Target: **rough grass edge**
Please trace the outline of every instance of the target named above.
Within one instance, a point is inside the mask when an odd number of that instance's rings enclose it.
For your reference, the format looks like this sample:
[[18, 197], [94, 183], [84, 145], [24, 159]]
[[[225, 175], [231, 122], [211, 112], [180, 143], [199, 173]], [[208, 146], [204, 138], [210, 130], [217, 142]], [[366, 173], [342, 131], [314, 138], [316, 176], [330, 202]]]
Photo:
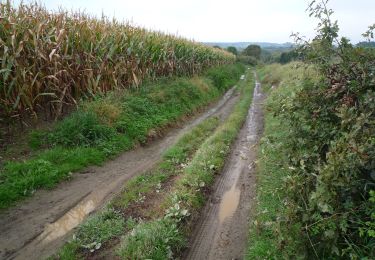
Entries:
[[[265, 107], [265, 127], [263, 136], [261, 139], [259, 152], [257, 160], [257, 168], [256, 201], [250, 225], [247, 251], [245, 257], [247, 259], [288, 259], [292, 256], [303, 255], [303, 243], [306, 242], [300, 233], [301, 227], [294, 225], [288, 225], [290, 237], [296, 237], [293, 241], [288, 241], [280, 235], [280, 231], [286, 227], [284, 217], [287, 203], [286, 196], [284, 191], [285, 179], [292, 169], [288, 168], [288, 160], [284, 145], [285, 146], [287, 142], [289, 128], [282, 119], [275, 114], [275, 109], [279, 104], [277, 100], [280, 95], [289, 95], [292, 89], [285, 84], [273, 90], [269, 87], [275, 83], [268, 81], [266, 75], [273, 66], [269, 66], [265, 69], [261, 67], [261, 79], [263, 84], [267, 84], [269, 95]], [[284, 65], [284, 69], [288, 69], [287, 65]]]

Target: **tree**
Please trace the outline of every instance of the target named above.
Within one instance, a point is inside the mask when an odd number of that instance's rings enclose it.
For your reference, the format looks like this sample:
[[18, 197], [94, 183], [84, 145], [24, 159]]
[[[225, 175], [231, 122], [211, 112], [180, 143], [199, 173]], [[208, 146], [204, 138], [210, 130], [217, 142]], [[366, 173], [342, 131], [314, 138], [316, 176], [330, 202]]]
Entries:
[[250, 45], [246, 47], [243, 52], [244, 52], [244, 55], [253, 57], [257, 59], [260, 59], [261, 51], [261, 47], [258, 45]]
[[237, 51], [236, 47], [232, 46], [229, 46], [227, 49], [227, 51], [232, 53], [237, 56], [238, 55], [238, 51]]
[[298, 59], [299, 57], [298, 52], [295, 50], [291, 50], [293, 51], [285, 52], [281, 53], [279, 60], [279, 61], [281, 64], [285, 64]]
[[251, 56], [239, 55], [237, 57], [237, 61], [239, 61], [239, 62], [253, 66], [256, 66], [258, 64], [258, 60]]

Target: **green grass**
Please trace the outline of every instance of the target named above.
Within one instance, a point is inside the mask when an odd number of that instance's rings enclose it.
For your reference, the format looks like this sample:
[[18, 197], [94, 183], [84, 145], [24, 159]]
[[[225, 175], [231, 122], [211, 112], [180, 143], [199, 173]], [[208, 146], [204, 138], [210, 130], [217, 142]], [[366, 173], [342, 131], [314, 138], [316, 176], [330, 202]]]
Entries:
[[121, 215], [117, 212], [112, 209], [108, 209], [96, 215], [86, 222], [80, 227], [76, 233], [76, 239], [81, 246], [87, 249], [98, 249], [102, 244], [110, 239], [119, 235], [122, 233], [125, 226], [125, 222]]
[[56, 255], [56, 256], [49, 257], [48, 260], [56, 259], [67, 260], [79, 260], [84, 258], [76, 253], [79, 249], [79, 244], [74, 241], [70, 241], [69, 243], [65, 244], [65, 245]]
[[52, 188], [60, 181], [71, 177], [73, 171], [79, 170], [87, 166], [103, 162], [105, 158], [105, 154], [98, 149], [87, 147], [76, 147], [71, 149], [67, 149], [62, 147], [56, 147], [42, 153], [35, 158], [24, 162], [10, 162], [5, 165], [0, 177], [1, 182], [0, 187], [0, 208], [5, 208], [21, 198], [32, 195], [36, 190], [42, 187], [47, 188]]
[[173, 250], [179, 250], [185, 245], [186, 241], [175, 222], [169, 219], [159, 219], [153, 221], [141, 223], [139, 224], [132, 230], [130, 235], [125, 236], [122, 242], [121, 247], [118, 251], [118, 255], [123, 259], [171, 259], [173, 255]]
[[277, 247], [279, 243], [277, 233], [277, 220], [283, 210], [283, 179], [287, 174], [285, 153], [283, 151], [282, 142], [286, 135], [287, 128], [276, 118], [272, 114], [268, 112], [265, 121], [265, 129], [264, 136], [261, 141], [260, 150], [261, 151], [258, 159], [257, 184], [256, 212], [252, 220], [249, 241], [249, 247], [246, 259], [274, 259], [279, 257], [281, 248]]
[[132, 220], [125, 221], [125, 220], [121, 214], [110, 207], [107, 207], [106, 209], [92, 216], [78, 228], [74, 235], [73, 239], [64, 245], [55, 256], [49, 258], [52, 259], [62, 259], [66, 260], [75, 259], [81, 259], [84, 257], [79, 253], [82, 252], [91, 253], [101, 248], [104, 243], [114, 238], [119, 236], [127, 230], [131, 229], [134, 225]]
[[[52, 132], [48, 134], [47, 140], [44, 140], [46, 142], [53, 145], [61, 145], [66, 147], [71, 146], [79, 146], [84, 147], [97, 146], [112, 139], [116, 134], [116, 130], [112, 127], [108, 125], [101, 123], [98, 115], [91, 111], [77, 111], [62, 121], [57, 124]], [[41, 140], [43, 143], [43, 139]]]
[[[301, 236], [299, 226], [288, 225], [288, 232], [296, 238], [294, 241], [287, 241], [287, 238], [280, 235], [281, 228], [285, 230], [287, 220], [283, 218], [287, 203], [284, 185], [285, 185], [285, 179], [292, 169], [288, 167], [288, 158], [285, 152], [289, 129], [284, 120], [277, 116], [275, 113], [279, 105], [278, 100], [279, 95], [288, 96], [292, 95], [293, 89], [288, 87], [288, 85], [283, 84], [269, 93], [265, 108], [265, 127], [264, 134], [261, 140], [257, 164], [257, 187], [256, 206], [254, 214], [251, 220], [247, 253], [246, 254], [246, 259], [288, 259], [292, 256], [297, 255], [296, 250], [300, 248], [297, 244], [302, 242], [297, 238]], [[267, 77], [264, 84], [266, 89], [270, 90], [269, 85], [275, 83], [269, 82]], [[302, 255], [300, 251], [298, 255]], [[267, 70], [271, 69], [268, 66]]]
[[33, 194], [37, 189], [54, 187], [60, 181], [71, 177], [72, 173], [90, 165], [97, 165], [125, 150], [131, 149], [138, 143], [144, 143], [172, 124], [191, 114], [220, 97], [223, 92], [237, 81], [244, 68], [239, 63], [209, 70], [206, 75], [190, 79], [186, 78], [163, 79], [152, 83], [146, 83], [138, 89], [112, 94], [89, 103], [83, 103], [77, 111], [56, 124], [50, 132], [37, 132], [31, 135], [29, 143], [33, 149], [37, 149], [35, 156], [22, 162], [11, 161], [5, 162], [4, 166], [0, 171], [0, 209], [9, 207], [16, 201]]

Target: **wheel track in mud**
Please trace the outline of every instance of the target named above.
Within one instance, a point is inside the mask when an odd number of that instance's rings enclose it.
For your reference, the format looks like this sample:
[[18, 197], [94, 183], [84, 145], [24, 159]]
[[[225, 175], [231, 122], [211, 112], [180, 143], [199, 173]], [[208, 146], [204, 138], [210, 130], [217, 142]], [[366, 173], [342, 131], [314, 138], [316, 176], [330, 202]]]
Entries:
[[213, 259], [217, 260], [222, 259], [243, 259], [247, 241], [249, 217], [252, 205], [255, 195], [255, 163], [257, 150], [257, 146], [263, 131], [263, 116], [262, 105], [265, 97], [261, 92], [261, 88], [260, 83], [256, 82], [254, 91], [253, 98], [245, 124], [241, 129], [221, 174], [217, 178], [213, 187], [213, 192], [210, 197], [195, 228], [190, 242], [190, 246], [184, 254], [184, 258], [194, 260]]

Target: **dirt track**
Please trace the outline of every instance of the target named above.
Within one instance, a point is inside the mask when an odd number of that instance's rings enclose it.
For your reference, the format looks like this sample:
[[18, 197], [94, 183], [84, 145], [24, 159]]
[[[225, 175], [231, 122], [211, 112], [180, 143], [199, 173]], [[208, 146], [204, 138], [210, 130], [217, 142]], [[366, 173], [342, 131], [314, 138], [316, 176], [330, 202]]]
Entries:
[[0, 259], [40, 259], [53, 253], [71, 233], [73, 229], [91, 213], [102, 206], [117, 193], [128, 179], [150, 169], [159, 161], [164, 150], [175, 143], [183, 134], [208, 117], [217, 116], [223, 120], [229, 115], [238, 98], [236, 91], [232, 87], [221, 100], [206, 112], [193, 119], [182, 127], [171, 131], [163, 138], [153, 142], [145, 147], [141, 147], [124, 153], [117, 158], [101, 167], [91, 167], [80, 173], [75, 174], [71, 181], [62, 183], [55, 189], [38, 191], [34, 196], [20, 203], [16, 206], [0, 214]]
[[259, 83], [256, 83], [253, 100], [246, 122], [241, 130], [223, 171], [216, 181], [213, 194], [211, 196], [209, 201], [203, 210], [203, 214], [193, 233], [190, 247], [186, 253], [186, 259], [198, 260], [209, 259], [226, 259], [243, 259], [247, 241], [249, 217], [255, 194], [255, 164], [257, 144], [263, 131], [263, 117], [262, 104], [264, 97], [261, 91]]

